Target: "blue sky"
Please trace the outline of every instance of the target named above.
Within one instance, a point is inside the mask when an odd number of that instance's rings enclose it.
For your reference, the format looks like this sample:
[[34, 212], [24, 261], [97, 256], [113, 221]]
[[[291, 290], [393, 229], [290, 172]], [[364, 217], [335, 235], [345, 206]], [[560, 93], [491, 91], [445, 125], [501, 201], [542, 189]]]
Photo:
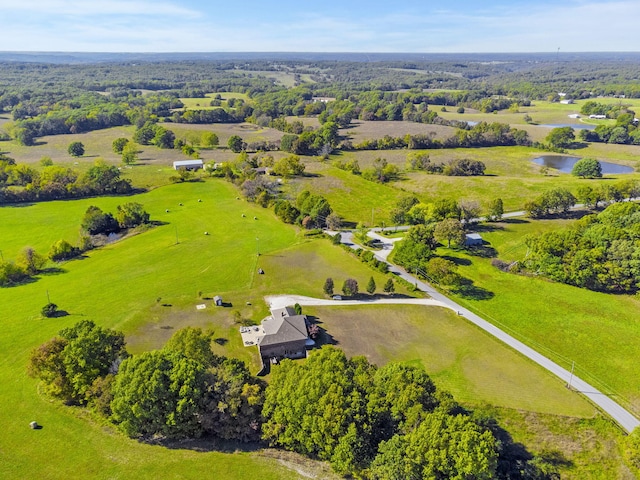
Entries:
[[519, 0], [397, 1], [325, 0], [321, 2], [286, 1], [120, 0], [0, 0], [2, 16], [2, 38], [0, 49], [6, 51], [171, 52], [238, 52], [242, 51], [331, 52], [525, 52], [586, 51], [638, 51], [637, 29], [640, 24], [640, 5], [638, 0], [547, 0], [531, 1]]

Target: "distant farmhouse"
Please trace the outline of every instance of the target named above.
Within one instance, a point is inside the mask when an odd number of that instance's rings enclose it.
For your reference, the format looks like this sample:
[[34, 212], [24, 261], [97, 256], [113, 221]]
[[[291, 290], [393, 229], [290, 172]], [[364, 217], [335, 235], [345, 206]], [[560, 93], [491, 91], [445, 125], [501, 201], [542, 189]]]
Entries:
[[294, 309], [290, 307], [271, 309], [271, 315], [263, 320], [261, 326], [249, 326], [240, 328], [244, 346], [257, 345], [261, 358], [268, 361], [275, 361], [285, 358], [306, 358], [306, 348], [315, 344], [308, 336], [308, 321], [305, 315], [297, 315]]
[[312, 102], [315, 103], [319, 102], [323, 103], [327, 103], [335, 101], [337, 99], [334, 97], [325, 97], [315, 96], [313, 97], [312, 98]]
[[199, 169], [203, 169], [204, 165], [202, 160], [198, 159], [199, 160], [191, 160], [173, 161], [173, 168], [176, 170], [182, 169], [187, 170], [192, 170], [194, 171]]

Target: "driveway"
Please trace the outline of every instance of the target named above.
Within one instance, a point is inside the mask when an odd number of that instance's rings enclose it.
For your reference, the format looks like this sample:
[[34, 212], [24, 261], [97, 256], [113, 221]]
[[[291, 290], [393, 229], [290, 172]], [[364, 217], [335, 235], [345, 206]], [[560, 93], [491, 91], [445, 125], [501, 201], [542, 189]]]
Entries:
[[[424, 305], [435, 305], [450, 308], [485, 331], [503, 342], [555, 375], [573, 389], [585, 396], [605, 412], [625, 430], [629, 433], [640, 426], [640, 420], [633, 415], [614, 400], [574, 374], [513, 337], [494, 325], [437, 291], [432, 286], [410, 274], [402, 268], [388, 262], [387, 257], [391, 250], [385, 249], [373, 252], [377, 258], [388, 263], [390, 272], [413, 284], [418, 289], [428, 294], [435, 303], [428, 303]], [[351, 232], [341, 232], [342, 243], [356, 249], [362, 247], [354, 245]], [[347, 304], [347, 301], [337, 301], [316, 299], [314, 300], [330, 302], [322, 305]], [[386, 245], [392, 244], [391, 240], [376, 234], [376, 238], [384, 239]], [[519, 216], [525, 212], [514, 212], [504, 215], [510, 217]], [[307, 300], [310, 297], [299, 297]], [[379, 252], [386, 252], [385, 256]], [[315, 303], [307, 305], [321, 305]], [[296, 298], [294, 295], [288, 298]], [[287, 303], [290, 305], [297, 302]]]

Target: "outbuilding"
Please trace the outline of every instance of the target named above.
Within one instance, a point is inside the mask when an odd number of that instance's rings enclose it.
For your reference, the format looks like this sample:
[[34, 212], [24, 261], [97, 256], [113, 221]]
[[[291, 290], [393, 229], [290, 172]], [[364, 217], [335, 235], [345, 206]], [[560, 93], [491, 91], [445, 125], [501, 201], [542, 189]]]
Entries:
[[465, 240], [464, 245], [467, 246], [482, 246], [483, 244], [483, 240], [480, 234], [476, 233], [470, 233], [465, 235]]
[[199, 159], [195, 160], [191, 160], [173, 161], [173, 167], [176, 171], [181, 169], [193, 171], [200, 169], [203, 169], [204, 164], [202, 160]]
[[223, 302], [221, 297], [217, 295], [215, 296], [214, 297], [214, 304], [217, 306], [222, 306]]

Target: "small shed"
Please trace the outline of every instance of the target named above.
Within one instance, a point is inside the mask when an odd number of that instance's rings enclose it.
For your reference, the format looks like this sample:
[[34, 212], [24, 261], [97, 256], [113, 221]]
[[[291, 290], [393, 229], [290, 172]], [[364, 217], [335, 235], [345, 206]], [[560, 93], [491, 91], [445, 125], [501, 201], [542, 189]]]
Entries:
[[483, 240], [480, 234], [476, 233], [465, 234], [465, 240], [464, 245], [467, 246], [482, 246], [483, 244]]
[[223, 302], [221, 297], [217, 295], [215, 296], [214, 297], [214, 302], [216, 306], [222, 306]]
[[194, 171], [199, 169], [203, 169], [204, 165], [202, 160], [199, 159], [195, 160], [191, 160], [173, 161], [173, 167], [176, 171], [181, 169]]

